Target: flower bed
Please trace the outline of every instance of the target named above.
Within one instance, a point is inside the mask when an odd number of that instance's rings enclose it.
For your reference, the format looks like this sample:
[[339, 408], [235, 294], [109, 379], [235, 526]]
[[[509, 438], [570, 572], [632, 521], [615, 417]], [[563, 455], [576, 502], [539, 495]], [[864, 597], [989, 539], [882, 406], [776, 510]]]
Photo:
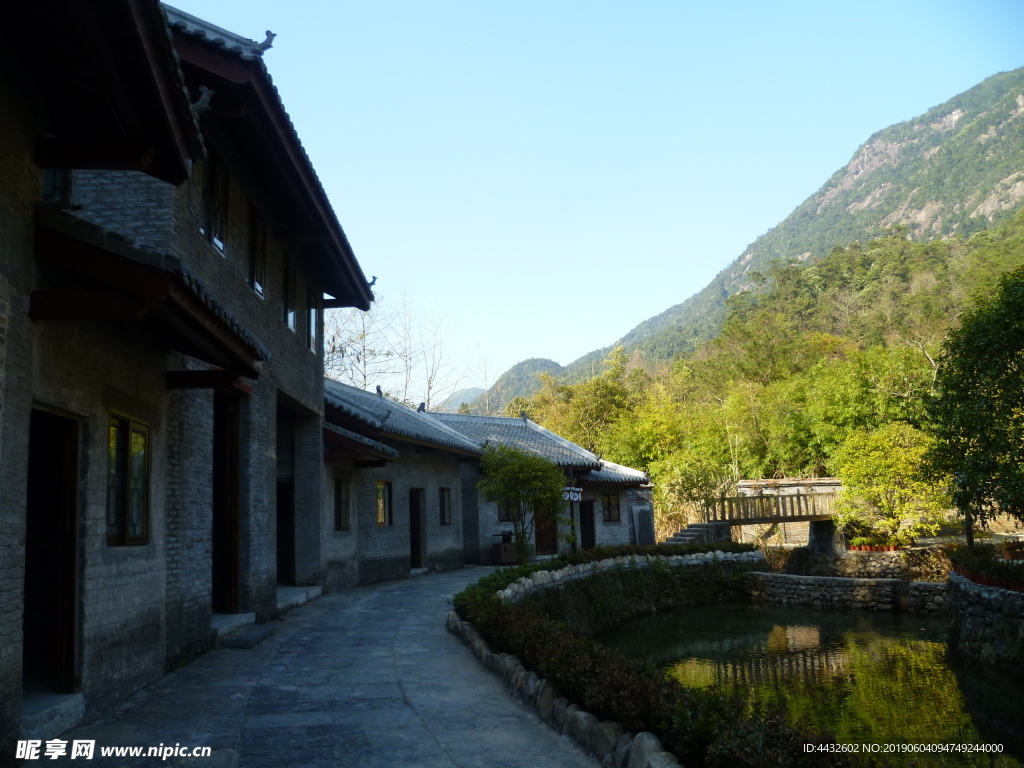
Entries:
[[[452, 620], [489, 668], [502, 671], [515, 688], [539, 706], [544, 696], [556, 722], [571, 731], [582, 729], [580, 741], [597, 755], [597, 741], [606, 752], [597, 756], [614, 765], [622, 765], [622, 750], [611, 750], [617, 739], [598, 738], [598, 732], [630, 731], [645, 739], [652, 734], [687, 766], [843, 766], [855, 764], [850, 755], [804, 751], [804, 744], [830, 744], [828, 739], [790, 725], [782, 712], [748, 707], [747, 703], [715, 689], [689, 689], [650, 666], [633, 661], [587, 636], [586, 631], [646, 611], [672, 606], [699, 604], [743, 595], [745, 574], [758, 565], [724, 557], [680, 562], [680, 554], [725, 547], [718, 544], [673, 548], [667, 558], [648, 548], [640, 555], [608, 564], [614, 549], [575, 554], [573, 563], [542, 563], [496, 571], [455, 597], [456, 614], [473, 625]], [[603, 568], [578, 569], [575, 573], [588, 578], [556, 578], [551, 589], [536, 589], [531, 575], [604, 560]], [[673, 765], [672, 755], [656, 758], [664, 765]], [[728, 547], [735, 551], [750, 551], [750, 547]], [[551, 701], [562, 701], [560, 711]], [[508, 589], [517, 582], [520, 590]]]
[[948, 550], [948, 555], [952, 564], [952, 571], [977, 584], [1005, 589], [1018, 592], [1024, 592], [1024, 564], [1003, 559], [997, 548], [990, 545], [977, 544], [972, 552], [964, 546], [953, 547]]
[[1012, 591], [1024, 593], [1024, 581], [1006, 578], [968, 571], [964, 568], [958, 565], [954, 564], [951, 569], [959, 575], [979, 585], [1004, 589]]

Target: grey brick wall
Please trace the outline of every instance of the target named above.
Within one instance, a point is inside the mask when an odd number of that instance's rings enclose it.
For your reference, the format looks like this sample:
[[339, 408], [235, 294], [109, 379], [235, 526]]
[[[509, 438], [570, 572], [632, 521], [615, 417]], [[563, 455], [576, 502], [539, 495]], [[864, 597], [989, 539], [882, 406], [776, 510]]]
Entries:
[[31, 97], [23, 92], [8, 68], [0, 66], [0, 239], [0, 330], [3, 338], [0, 351], [0, 764], [11, 758], [20, 726], [22, 665], [22, 631], [25, 542], [25, 495], [27, 479], [27, 445], [31, 404], [32, 332], [26, 313], [32, 270], [32, 208], [42, 195], [42, 174], [32, 161], [37, 130]]
[[[213, 393], [208, 390], [177, 390], [169, 394], [167, 434], [168, 451], [167, 472], [167, 521], [166, 666], [171, 669], [211, 648], [212, 588], [210, 579], [212, 551], [212, 462]], [[179, 354], [172, 354], [171, 365], [176, 371], [201, 367], [198, 362]]]
[[174, 189], [171, 185], [138, 172], [96, 171], [79, 170], [75, 172], [71, 192], [71, 202], [80, 217], [105, 228], [118, 232], [137, 244], [165, 252], [170, 249], [171, 213], [171, 199]]
[[[458, 456], [444, 451], [418, 453], [413, 445], [396, 441], [386, 441], [400, 452], [400, 458], [384, 467], [356, 470], [356, 514], [358, 525], [359, 582], [365, 583], [408, 576], [411, 568], [410, 509], [410, 488], [424, 488], [425, 503], [423, 534], [424, 566], [435, 571], [461, 567], [463, 563], [462, 516], [462, 485]], [[393, 485], [394, 511], [394, 526], [379, 526], [376, 522], [376, 485], [378, 480], [392, 481]], [[450, 488], [452, 500], [452, 525], [440, 525], [440, 487]]]
[[[169, 398], [164, 379], [169, 357], [142, 325], [47, 320], [34, 323], [35, 351], [32, 388], [36, 402], [78, 417], [81, 434], [79, 493], [80, 613], [79, 631], [83, 688], [88, 703], [105, 702], [124, 695], [162, 675], [165, 665], [165, 610], [167, 551], [167, 507], [169, 466], [168, 427]], [[122, 547], [107, 545], [108, 424], [111, 411], [117, 411], [150, 425], [149, 537], [147, 545]]]
[[[361, 521], [357, 512], [358, 484], [353, 462], [333, 462], [323, 465], [324, 486], [322, 522], [321, 526], [326, 572], [326, 586], [330, 591], [355, 586], [359, 580], [358, 555], [357, 548]], [[336, 531], [334, 521], [334, 500], [335, 479], [344, 484], [348, 490], [349, 531]]]

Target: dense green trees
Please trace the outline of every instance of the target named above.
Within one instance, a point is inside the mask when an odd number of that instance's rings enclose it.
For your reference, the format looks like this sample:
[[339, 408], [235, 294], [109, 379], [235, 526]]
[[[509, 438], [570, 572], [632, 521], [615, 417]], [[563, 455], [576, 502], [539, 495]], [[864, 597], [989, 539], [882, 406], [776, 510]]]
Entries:
[[953, 479], [953, 499], [965, 518], [969, 545], [974, 546], [970, 531], [972, 519], [985, 520], [997, 511], [1009, 513], [1024, 521], [1024, 344], [1024, 269], [1023, 265], [1004, 276], [994, 294], [964, 314], [958, 327], [952, 330], [946, 342], [936, 384], [936, 395], [931, 403], [937, 442], [930, 454], [931, 464], [937, 474], [949, 474]]
[[[621, 348], [608, 355], [603, 373], [575, 386], [545, 376], [539, 394], [515, 404], [542, 424], [613, 461], [648, 470], [656, 484], [656, 506], [663, 529], [677, 525], [702, 500], [729, 490], [739, 478], [828, 475], [841, 472], [851, 436], [919, 435], [930, 430], [929, 398], [935, 382], [944, 337], [976, 295], [994, 294], [1000, 275], [1024, 260], [1024, 212], [1001, 228], [960, 239], [915, 244], [898, 229], [879, 239], [838, 248], [814, 265], [775, 264], [764, 274], [751, 276], [759, 289], [731, 299], [729, 315], [718, 336], [692, 354], [649, 370], [630, 364]], [[1005, 435], [1003, 455], [1009, 457], [1008, 441], [1024, 435], [1024, 421], [1014, 421], [1006, 408], [1024, 406], [1013, 399], [1000, 411], [1005, 423], [1023, 431]], [[914, 449], [914, 466], [903, 466], [905, 482], [917, 482], [921, 452]], [[940, 391], [953, 385], [940, 373]], [[1017, 317], [1024, 317], [1024, 287], [1020, 306]]]

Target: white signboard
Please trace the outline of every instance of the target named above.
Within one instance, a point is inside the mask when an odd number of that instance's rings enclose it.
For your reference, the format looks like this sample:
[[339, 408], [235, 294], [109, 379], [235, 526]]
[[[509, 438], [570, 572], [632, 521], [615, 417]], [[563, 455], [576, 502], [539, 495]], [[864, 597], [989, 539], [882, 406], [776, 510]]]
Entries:
[[563, 500], [573, 502], [577, 502], [581, 500], [582, 488], [569, 486], [563, 487]]

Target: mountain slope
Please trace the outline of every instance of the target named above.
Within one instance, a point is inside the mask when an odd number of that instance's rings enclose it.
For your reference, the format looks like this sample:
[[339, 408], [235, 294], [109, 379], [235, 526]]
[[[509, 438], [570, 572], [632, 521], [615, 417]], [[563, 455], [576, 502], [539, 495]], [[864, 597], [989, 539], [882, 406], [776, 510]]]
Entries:
[[477, 414], [503, 414], [505, 405], [516, 397], [529, 397], [539, 389], [538, 375], [544, 373], [558, 376], [564, 371], [563, 367], [553, 360], [541, 358], [531, 358], [516, 364], [501, 375], [492, 387], [469, 403], [470, 411]]
[[[850, 162], [775, 227], [755, 241], [702, 291], [636, 326], [619, 341], [629, 349], [639, 349], [648, 360], [667, 359], [691, 351], [718, 332], [728, 296], [753, 287], [750, 273], [764, 270], [772, 260], [818, 260], [834, 246], [877, 236], [889, 227], [902, 226], [915, 241], [958, 235], [964, 236], [1005, 222], [1024, 201], [1024, 72], [1023, 68], [994, 76], [916, 118], [878, 131], [857, 150]], [[612, 348], [606, 347], [584, 356], [565, 367], [570, 379], [585, 373]]]

